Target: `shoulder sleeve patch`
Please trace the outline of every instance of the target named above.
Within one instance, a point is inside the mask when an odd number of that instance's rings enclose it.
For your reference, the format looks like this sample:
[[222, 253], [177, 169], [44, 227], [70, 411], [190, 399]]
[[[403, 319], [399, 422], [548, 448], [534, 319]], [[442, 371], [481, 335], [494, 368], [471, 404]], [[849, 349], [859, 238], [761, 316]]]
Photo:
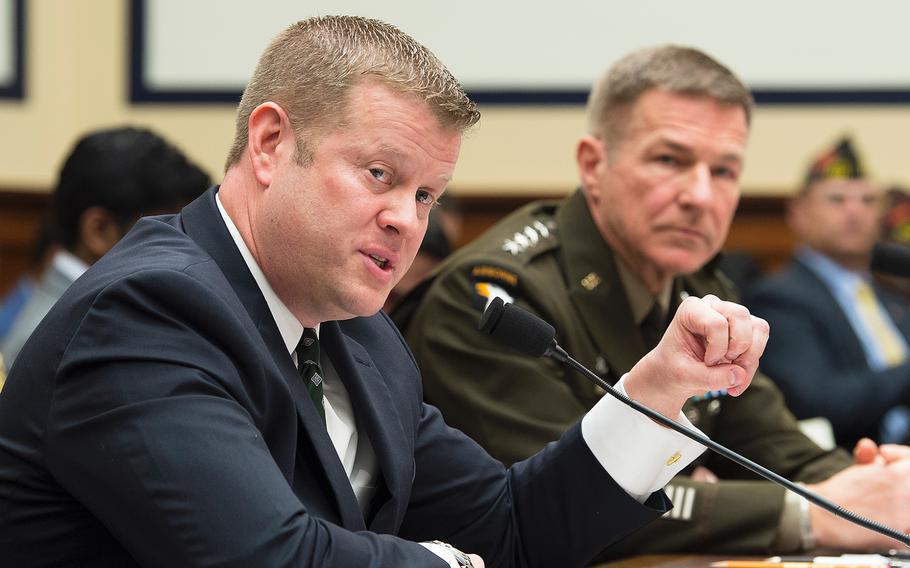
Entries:
[[499, 297], [506, 303], [514, 303], [513, 297], [501, 287], [495, 284], [488, 282], [478, 282], [474, 284], [474, 289], [479, 301], [478, 304], [482, 304], [482, 309], [485, 309], [494, 298]]
[[513, 272], [500, 267], [488, 264], [478, 264], [471, 268], [471, 279], [476, 282], [481, 281], [492, 282], [496, 282], [511, 288], [517, 287], [518, 281], [518, 276]]
[[479, 263], [471, 267], [470, 275], [475, 295], [475, 300], [478, 308], [485, 309], [492, 299], [498, 297], [505, 302], [514, 303], [513, 295], [517, 288], [519, 280], [518, 276], [515, 272], [497, 265], [486, 263]]

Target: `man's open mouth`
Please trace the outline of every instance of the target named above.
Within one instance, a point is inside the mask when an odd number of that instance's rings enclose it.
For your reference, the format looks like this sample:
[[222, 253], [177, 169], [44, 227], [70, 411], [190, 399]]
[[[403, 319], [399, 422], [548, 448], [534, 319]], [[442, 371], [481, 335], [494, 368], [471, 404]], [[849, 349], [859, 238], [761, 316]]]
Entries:
[[383, 269], [387, 267], [389, 262], [388, 259], [382, 257], [374, 254], [367, 255], [372, 259], [377, 266]]

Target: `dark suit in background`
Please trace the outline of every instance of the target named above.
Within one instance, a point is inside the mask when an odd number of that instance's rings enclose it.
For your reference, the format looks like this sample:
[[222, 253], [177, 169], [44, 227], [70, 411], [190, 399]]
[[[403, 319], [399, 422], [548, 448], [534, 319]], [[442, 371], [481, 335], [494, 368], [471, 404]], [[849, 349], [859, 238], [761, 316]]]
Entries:
[[[838, 445], [850, 448], [862, 436], [879, 439], [879, 427], [884, 415], [897, 405], [910, 404], [910, 360], [882, 370], [871, 369], [859, 338], [826, 284], [807, 266], [797, 258], [777, 274], [755, 285], [746, 303], [752, 311], [769, 322], [772, 331], [761, 367], [781, 388], [791, 409], [800, 418], [823, 416], [831, 421]], [[901, 301], [875, 286], [876, 294], [903, 335], [910, 338], [910, 314]]]

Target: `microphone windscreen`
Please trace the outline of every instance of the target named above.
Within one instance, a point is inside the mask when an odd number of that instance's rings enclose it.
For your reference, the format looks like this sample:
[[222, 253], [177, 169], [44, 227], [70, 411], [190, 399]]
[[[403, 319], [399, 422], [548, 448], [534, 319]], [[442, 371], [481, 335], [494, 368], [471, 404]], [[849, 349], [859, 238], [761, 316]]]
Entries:
[[910, 277], [910, 247], [899, 245], [893, 243], [877, 242], [873, 248], [870, 265], [870, 270], [897, 276], [906, 277]]
[[555, 328], [537, 316], [511, 303], [505, 304], [501, 298], [495, 296], [484, 312], [480, 320], [479, 329], [489, 335], [502, 344], [530, 356], [539, 357], [545, 355], [550, 347], [554, 344]]

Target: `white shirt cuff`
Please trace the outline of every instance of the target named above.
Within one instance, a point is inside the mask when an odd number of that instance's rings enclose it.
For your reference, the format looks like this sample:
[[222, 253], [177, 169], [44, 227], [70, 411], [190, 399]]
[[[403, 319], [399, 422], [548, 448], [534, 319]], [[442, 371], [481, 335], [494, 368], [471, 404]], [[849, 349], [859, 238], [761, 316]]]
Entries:
[[459, 568], [454, 555], [449, 549], [435, 542], [421, 542], [420, 544], [449, 564], [450, 568]]
[[[631, 496], [642, 503], [654, 492], [662, 488], [675, 476], [705, 451], [705, 447], [676, 432], [657, 423], [607, 393], [582, 419], [581, 427], [583, 438], [598, 461], [616, 482]], [[692, 429], [698, 431], [681, 411], [675, 422]], [[624, 375], [614, 388], [625, 396]]]

